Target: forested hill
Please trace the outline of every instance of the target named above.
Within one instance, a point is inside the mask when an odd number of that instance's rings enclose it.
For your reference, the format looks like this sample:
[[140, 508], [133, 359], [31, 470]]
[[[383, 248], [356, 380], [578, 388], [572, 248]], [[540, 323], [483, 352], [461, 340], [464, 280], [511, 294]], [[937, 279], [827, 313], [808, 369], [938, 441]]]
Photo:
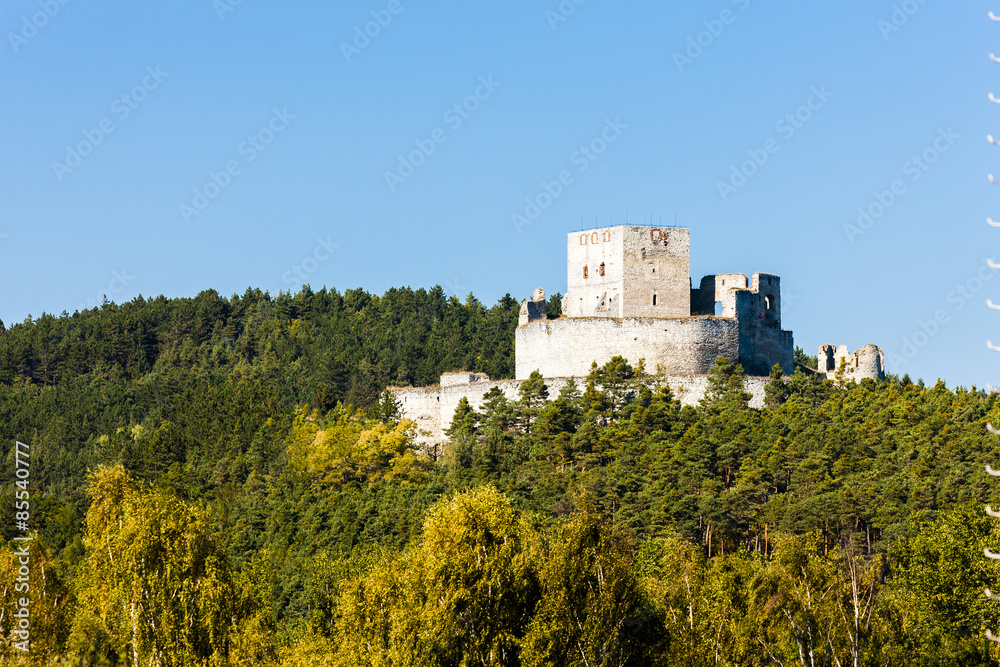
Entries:
[[[983, 587], [1000, 588], [1000, 568], [982, 556], [984, 546], [1000, 551], [1000, 533], [981, 508], [1000, 497], [983, 464], [1000, 465], [1000, 446], [984, 425], [1000, 423], [1000, 400], [995, 394], [899, 379], [842, 384], [797, 371], [790, 379], [772, 372], [763, 410], [749, 408], [740, 369], [721, 357], [711, 371], [709, 393], [698, 407], [683, 407], [644, 370], [617, 358], [553, 396], [538, 375], [523, 383], [517, 401], [493, 391], [478, 413], [460, 403], [444, 456], [435, 460], [414, 445], [414, 426], [381, 388], [388, 384], [428, 384], [455, 367], [510, 378], [518, 303], [508, 296], [491, 308], [431, 292], [396, 289], [382, 294], [306, 290], [273, 298], [256, 290], [227, 300], [207, 291], [192, 299], [151, 299], [18, 324], [0, 333], [0, 429], [8, 472], [0, 506], [14, 508], [15, 440], [30, 451], [32, 664], [67, 655], [79, 665], [474, 665], [774, 665], [997, 664], [998, 652], [982, 633], [1000, 630], [1000, 605], [983, 597]], [[0, 658], [13, 663], [15, 590], [21, 531], [5, 518], [0, 563]]]
[[[42, 457], [33, 480], [83, 508], [80, 491], [87, 468], [104, 461], [106, 447], [117, 448], [115, 456], [152, 479], [176, 464], [202, 460], [216, 464], [227, 459], [227, 445], [247, 447], [239, 438], [254, 436], [260, 421], [307, 404], [324, 413], [340, 403], [369, 407], [387, 384], [424, 385], [437, 382], [442, 371], [465, 368], [500, 378], [514, 376], [513, 335], [520, 303], [507, 295], [489, 309], [470, 296], [464, 303], [435, 287], [429, 291], [395, 288], [378, 297], [360, 289], [312, 291], [307, 286], [294, 296], [283, 292], [274, 297], [253, 288], [226, 300], [210, 289], [193, 298], [139, 298], [121, 305], [111, 303], [71, 315], [32, 317], [0, 333], [0, 442], [35, 439]], [[122, 428], [152, 428], [154, 435], [145, 448], [119, 443]], [[211, 435], [226, 417], [240, 424], [241, 434], [227, 434], [225, 445], [211, 441]], [[197, 477], [208, 474], [206, 465], [196, 465]], [[202, 488], [196, 482], [188, 491], [196, 496]]]
[[368, 405], [385, 385], [424, 385], [438, 382], [441, 372], [461, 368], [499, 378], [513, 378], [514, 362], [513, 337], [520, 302], [507, 295], [489, 309], [470, 296], [463, 302], [445, 295], [439, 286], [429, 291], [395, 287], [379, 297], [360, 289], [313, 291], [306, 287], [293, 296], [283, 292], [274, 297], [253, 288], [226, 300], [210, 289], [193, 298], [138, 298], [122, 305], [109, 304], [73, 315], [45, 316], [10, 327], [0, 338], [0, 382], [8, 384], [20, 377], [40, 386], [65, 385], [85, 375], [121, 376], [124, 381], [155, 385], [185, 380], [257, 379], [272, 387], [286, 406], [307, 402], [326, 410], [338, 401]]

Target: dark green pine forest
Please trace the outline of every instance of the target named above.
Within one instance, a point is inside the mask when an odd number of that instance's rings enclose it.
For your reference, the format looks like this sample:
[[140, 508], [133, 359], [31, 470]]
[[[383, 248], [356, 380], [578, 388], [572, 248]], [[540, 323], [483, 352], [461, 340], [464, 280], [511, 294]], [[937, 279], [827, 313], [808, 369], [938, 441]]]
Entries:
[[[555, 393], [535, 374], [512, 400], [494, 390], [478, 411], [460, 403], [439, 457], [421, 449], [387, 386], [435, 384], [442, 372], [460, 369], [511, 378], [519, 301], [507, 295], [492, 307], [432, 290], [393, 289], [383, 294], [305, 288], [295, 295], [248, 290], [242, 296], [144, 299], [0, 327], [0, 436], [6, 461], [0, 563], [0, 663], [41, 665], [434, 665], [699, 666], [996, 665], [1000, 652], [984, 633], [1000, 631], [1000, 604], [985, 597], [984, 588], [1000, 589], [1000, 567], [983, 555], [984, 547], [1000, 552], [1000, 531], [982, 506], [998, 503], [1000, 481], [985, 474], [984, 464], [1000, 467], [1000, 439], [987, 432], [987, 422], [1000, 423], [998, 395], [898, 377], [859, 383], [817, 379], [800, 350], [794, 376], [772, 371], [763, 409], [750, 408], [740, 367], [721, 357], [711, 371], [709, 392], [697, 407], [681, 406], [652, 370], [617, 358]], [[15, 441], [29, 446], [29, 532], [15, 524]], [[30, 600], [30, 649], [26, 649], [14, 611], [25, 594]], [[30, 593], [15, 590], [28, 543]], [[557, 294], [550, 301], [550, 317], [559, 316]]]

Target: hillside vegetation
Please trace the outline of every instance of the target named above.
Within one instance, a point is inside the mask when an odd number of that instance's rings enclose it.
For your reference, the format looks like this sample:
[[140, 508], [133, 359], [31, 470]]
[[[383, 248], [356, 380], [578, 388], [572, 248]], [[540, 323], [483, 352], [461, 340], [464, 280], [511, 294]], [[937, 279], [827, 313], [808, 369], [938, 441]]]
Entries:
[[[709, 393], [698, 407], [684, 407], [645, 369], [617, 358], [553, 396], [537, 374], [523, 384], [517, 401], [493, 391], [478, 412], [461, 402], [448, 431], [450, 446], [438, 460], [414, 445], [415, 424], [402, 418], [385, 385], [434, 383], [442, 372], [460, 367], [501, 379], [513, 375], [513, 337], [519, 303], [508, 296], [492, 307], [431, 291], [395, 289], [382, 295], [305, 289], [293, 296], [254, 291], [225, 300], [209, 290], [192, 299], [152, 299], [27, 321], [0, 332], [0, 432], [8, 473], [1, 504], [14, 513], [15, 440], [30, 447], [30, 533], [5, 520], [0, 555], [0, 659], [12, 664], [159, 665], [995, 665], [1000, 654], [983, 633], [1000, 630], [1000, 604], [984, 597], [984, 587], [1000, 588], [1000, 570], [982, 549], [1000, 550], [1000, 532], [981, 507], [999, 498], [983, 464], [1000, 465], [1000, 448], [985, 423], [1000, 423], [997, 395], [898, 378], [840, 385], [800, 371], [788, 378], [772, 372], [763, 410], [749, 408], [740, 368], [721, 357], [712, 370]], [[30, 534], [31, 652], [15, 649], [18, 554]]]

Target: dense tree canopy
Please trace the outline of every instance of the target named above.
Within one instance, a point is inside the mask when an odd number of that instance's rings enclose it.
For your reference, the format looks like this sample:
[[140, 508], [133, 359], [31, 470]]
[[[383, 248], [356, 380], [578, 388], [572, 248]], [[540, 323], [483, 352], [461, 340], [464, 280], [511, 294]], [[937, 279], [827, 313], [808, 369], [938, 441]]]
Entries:
[[[984, 425], [1000, 422], [998, 397], [981, 391], [898, 379], [841, 384], [801, 371], [788, 378], [772, 371], [762, 410], [749, 407], [740, 367], [721, 357], [712, 370], [705, 400], [686, 408], [641, 365], [616, 358], [556, 393], [535, 373], [512, 399], [492, 391], [478, 410], [461, 401], [448, 430], [449, 446], [437, 460], [414, 443], [415, 428], [382, 389], [391, 384], [427, 384], [456, 367], [510, 378], [518, 303], [507, 296], [492, 308], [431, 292], [396, 289], [382, 295], [304, 289], [295, 296], [254, 291], [227, 300], [207, 291], [192, 299], [141, 299], [61, 317], [44, 316], [0, 331], [0, 427], [12, 471], [15, 439], [30, 445], [32, 651], [26, 656], [13, 647], [21, 530], [4, 521], [0, 566], [0, 660], [49, 665], [58, 655], [77, 665], [433, 665], [773, 665], [996, 664], [998, 653], [983, 632], [1000, 630], [1000, 605], [983, 596], [983, 587], [1000, 588], [1000, 571], [982, 549], [1000, 550], [1000, 533], [981, 505], [1000, 502], [983, 464], [1000, 462], [1000, 446]], [[2, 498], [12, 508], [15, 490], [8, 481]]]

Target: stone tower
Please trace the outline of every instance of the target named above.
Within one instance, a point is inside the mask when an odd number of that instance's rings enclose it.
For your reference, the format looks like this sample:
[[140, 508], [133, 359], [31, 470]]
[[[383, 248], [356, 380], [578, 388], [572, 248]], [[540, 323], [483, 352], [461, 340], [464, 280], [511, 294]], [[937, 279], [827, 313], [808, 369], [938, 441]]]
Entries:
[[567, 234], [567, 295], [563, 303], [563, 312], [569, 317], [687, 317], [691, 315], [691, 300], [689, 254], [689, 230], [681, 228], [657, 228], [633, 226], [619, 226]]

